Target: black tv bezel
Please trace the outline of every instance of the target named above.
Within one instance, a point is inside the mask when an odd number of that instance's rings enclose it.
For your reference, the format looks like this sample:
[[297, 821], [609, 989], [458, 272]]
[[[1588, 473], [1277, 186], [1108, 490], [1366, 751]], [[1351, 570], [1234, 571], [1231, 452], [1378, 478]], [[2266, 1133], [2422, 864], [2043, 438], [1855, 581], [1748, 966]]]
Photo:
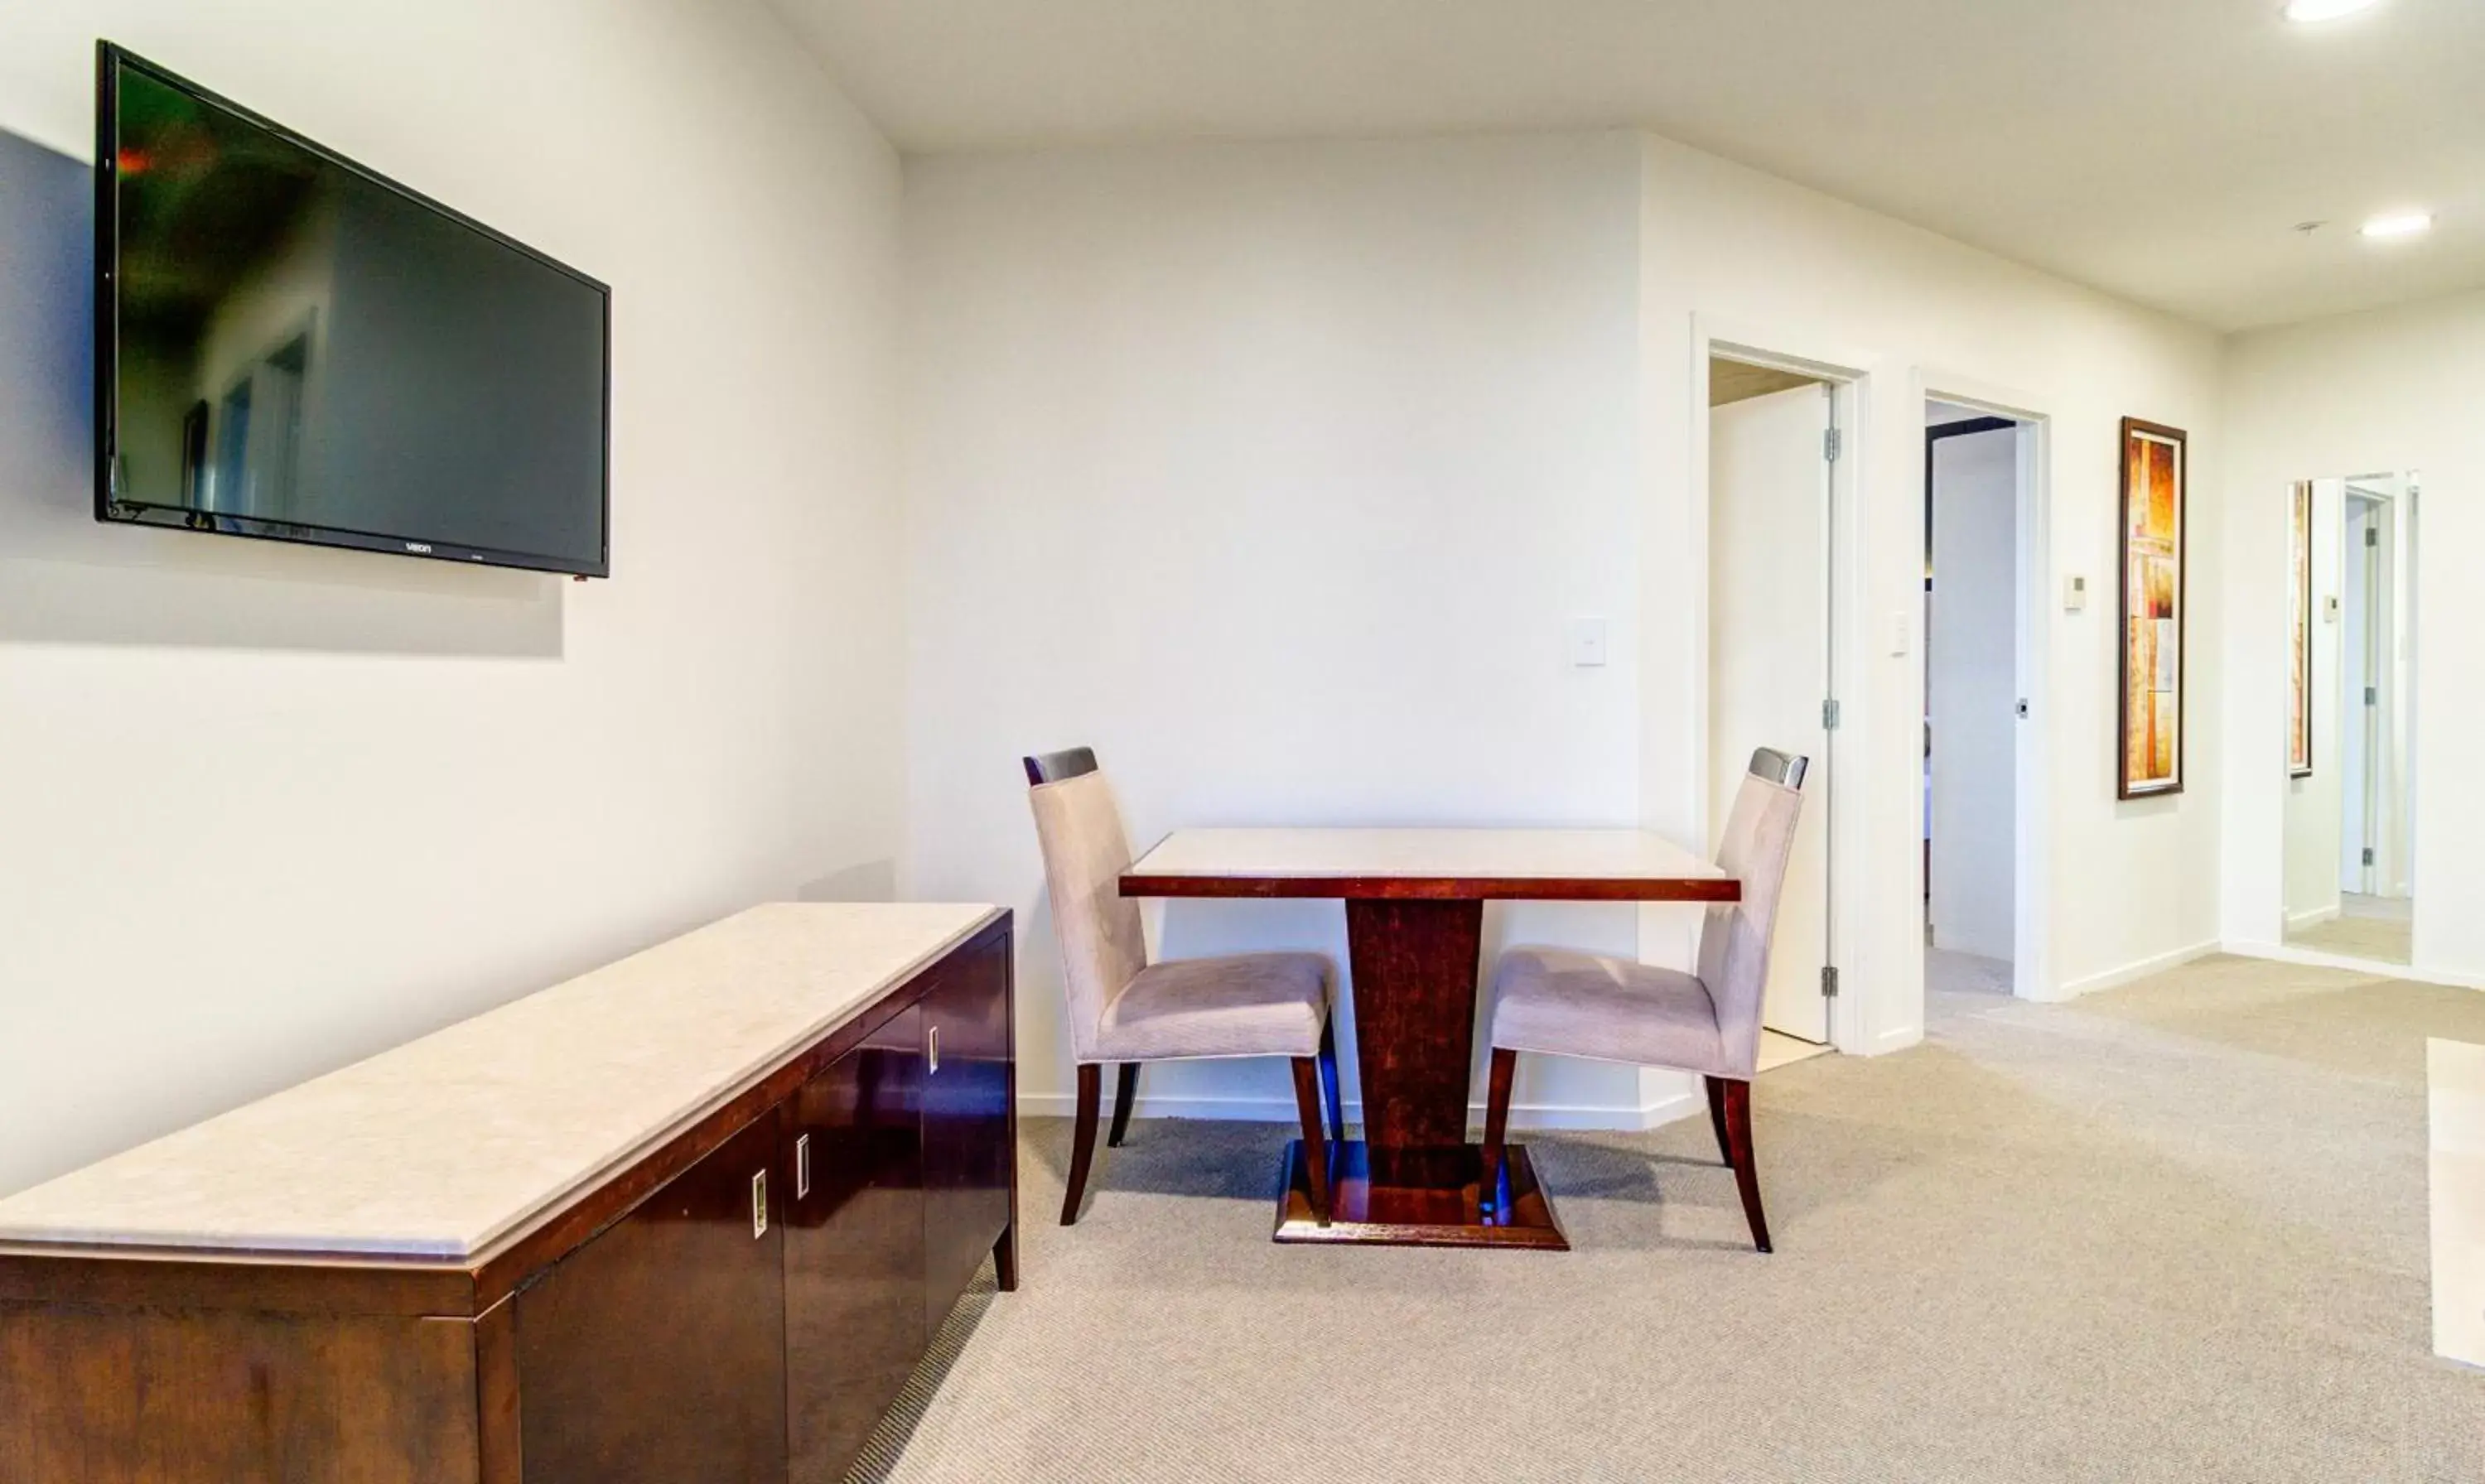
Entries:
[[[612, 455], [612, 292], [608, 284], [115, 43], [97, 40], [97, 120], [95, 218], [95, 517], [96, 521], [353, 550], [457, 563], [557, 573], [587, 579], [610, 578]], [[116, 500], [112, 487], [118, 419], [118, 83], [122, 67], [130, 67], [250, 124], [594, 290], [600, 300], [603, 336], [598, 555], [591, 563], [542, 553], [492, 550], [393, 534]]]

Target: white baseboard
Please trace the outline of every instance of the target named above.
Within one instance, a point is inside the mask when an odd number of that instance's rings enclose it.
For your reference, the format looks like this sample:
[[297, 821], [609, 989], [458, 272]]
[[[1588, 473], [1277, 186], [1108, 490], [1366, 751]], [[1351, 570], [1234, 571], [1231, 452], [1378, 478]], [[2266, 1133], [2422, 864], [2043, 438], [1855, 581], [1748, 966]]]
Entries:
[[[2480, 975], [2421, 965], [2381, 965], [2391, 977], [2452, 987], [2485, 989], [2485, 975]], [[2368, 962], [2359, 967], [2372, 967]]]
[[[1644, 1131], [1706, 1111], [1705, 1099], [1686, 1092], [1641, 1107], [1514, 1103], [1511, 1112], [1511, 1127], [1521, 1129]], [[1133, 1111], [1135, 1119], [1208, 1120], [1295, 1124], [1298, 1120], [1297, 1108], [1290, 1099], [1143, 1095]], [[1037, 1117], [1074, 1117], [1076, 1110], [1075, 1093], [1026, 1093], [1018, 1099], [1021, 1114]], [[1360, 1122], [1360, 1103], [1350, 1101], [1343, 1106], [1349, 1124]], [[1480, 1127], [1486, 1112], [1481, 1101], [1469, 1106], [1470, 1122]], [[1109, 1118], [1112, 1094], [1107, 1090], [1105, 1112]]]
[[2289, 916], [2286, 925], [2289, 931], [2296, 931], [2312, 927], [2335, 920], [2341, 915], [2341, 907], [2335, 904], [2326, 907], [2315, 908]]
[[2178, 967], [2221, 951], [2222, 943], [2214, 939], [2141, 959], [2107, 971], [2062, 984], [2058, 998], [2065, 1000], [2133, 983]]
[[2238, 957], [2364, 973], [2370, 975], [2450, 987], [2485, 989], [2485, 975], [2359, 958], [2299, 947], [2291, 944], [2251, 940], [2229, 940], [2221, 945], [2221, 951]]

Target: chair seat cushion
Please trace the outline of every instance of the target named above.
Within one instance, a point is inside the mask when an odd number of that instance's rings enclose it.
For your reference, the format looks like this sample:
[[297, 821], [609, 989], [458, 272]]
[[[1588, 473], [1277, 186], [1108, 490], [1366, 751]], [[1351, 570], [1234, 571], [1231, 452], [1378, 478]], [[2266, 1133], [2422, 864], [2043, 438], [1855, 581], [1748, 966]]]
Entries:
[[1490, 1040], [1494, 1047], [1653, 1066], [1719, 1075], [1749, 1077], [1752, 1068], [1726, 1067], [1716, 1013], [1709, 992], [1699, 978], [1683, 972], [1560, 949], [1521, 948], [1505, 953], [1496, 971]]
[[1096, 1041], [1097, 1061], [1144, 1061], [1253, 1056], [1306, 1057], [1316, 1055], [1330, 1000], [1331, 964], [1318, 954], [1260, 954], [1165, 961], [1142, 969], [1108, 1006]]

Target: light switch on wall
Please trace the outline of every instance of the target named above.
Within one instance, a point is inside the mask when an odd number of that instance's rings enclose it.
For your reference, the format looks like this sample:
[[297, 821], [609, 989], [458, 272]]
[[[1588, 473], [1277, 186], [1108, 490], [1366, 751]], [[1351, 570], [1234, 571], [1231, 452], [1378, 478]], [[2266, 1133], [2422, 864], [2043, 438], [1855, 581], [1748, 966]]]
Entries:
[[1906, 610], [1892, 610], [1886, 622], [1888, 652], [1892, 657], [1905, 657], [1911, 650], [1911, 629], [1910, 616]]
[[1569, 632], [1569, 645], [1571, 662], [1575, 667], [1598, 667], [1606, 664], [1606, 621], [1599, 617], [1580, 617], [1570, 620]]

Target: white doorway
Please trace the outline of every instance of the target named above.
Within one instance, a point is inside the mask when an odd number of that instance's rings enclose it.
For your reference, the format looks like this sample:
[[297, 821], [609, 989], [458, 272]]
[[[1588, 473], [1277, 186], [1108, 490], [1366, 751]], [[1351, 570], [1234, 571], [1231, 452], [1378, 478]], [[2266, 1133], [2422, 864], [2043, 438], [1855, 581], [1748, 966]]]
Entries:
[[2412, 473], [2305, 480], [2290, 490], [2290, 603], [2298, 614], [2299, 660], [2289, 678], [2289, 767], [2286, 784], [2283, 941], [2292, 948], [2340, 958], [2399, 965], [2413, 962], [2415, 898], [2412, 845], [2416, 786], [2409, 747], [2417, 712], [2414, 586], [2419, 504], [2417, 477]]
[[2021, 882], [2020, 734], [2030, 690], [2021, 667], [2023, 617], [2029, 611], [2027, 536], [2032, 429], [2016, 419], [1932, 398], [1925, 408], [1924, 732], [1921, 799], [1927, 989], [1957, 994], [2008, 994], [2018, 982]]
[[1710, 834], [1720, 833], [1754, 749], [1768, 747], [1808, 757], [1805, 798], [1775, 927], [1763, 1016], [1762, 1069], [1828, 1048], [1833, 992], [1831, 823], [1836, 772], [1832, 746], [1834, 464], [1838, 449], [1838, 388], [1807, 373], [1719, 357], [1709, 364], [1708, 516], [1709, 596], [1707, 740]]

